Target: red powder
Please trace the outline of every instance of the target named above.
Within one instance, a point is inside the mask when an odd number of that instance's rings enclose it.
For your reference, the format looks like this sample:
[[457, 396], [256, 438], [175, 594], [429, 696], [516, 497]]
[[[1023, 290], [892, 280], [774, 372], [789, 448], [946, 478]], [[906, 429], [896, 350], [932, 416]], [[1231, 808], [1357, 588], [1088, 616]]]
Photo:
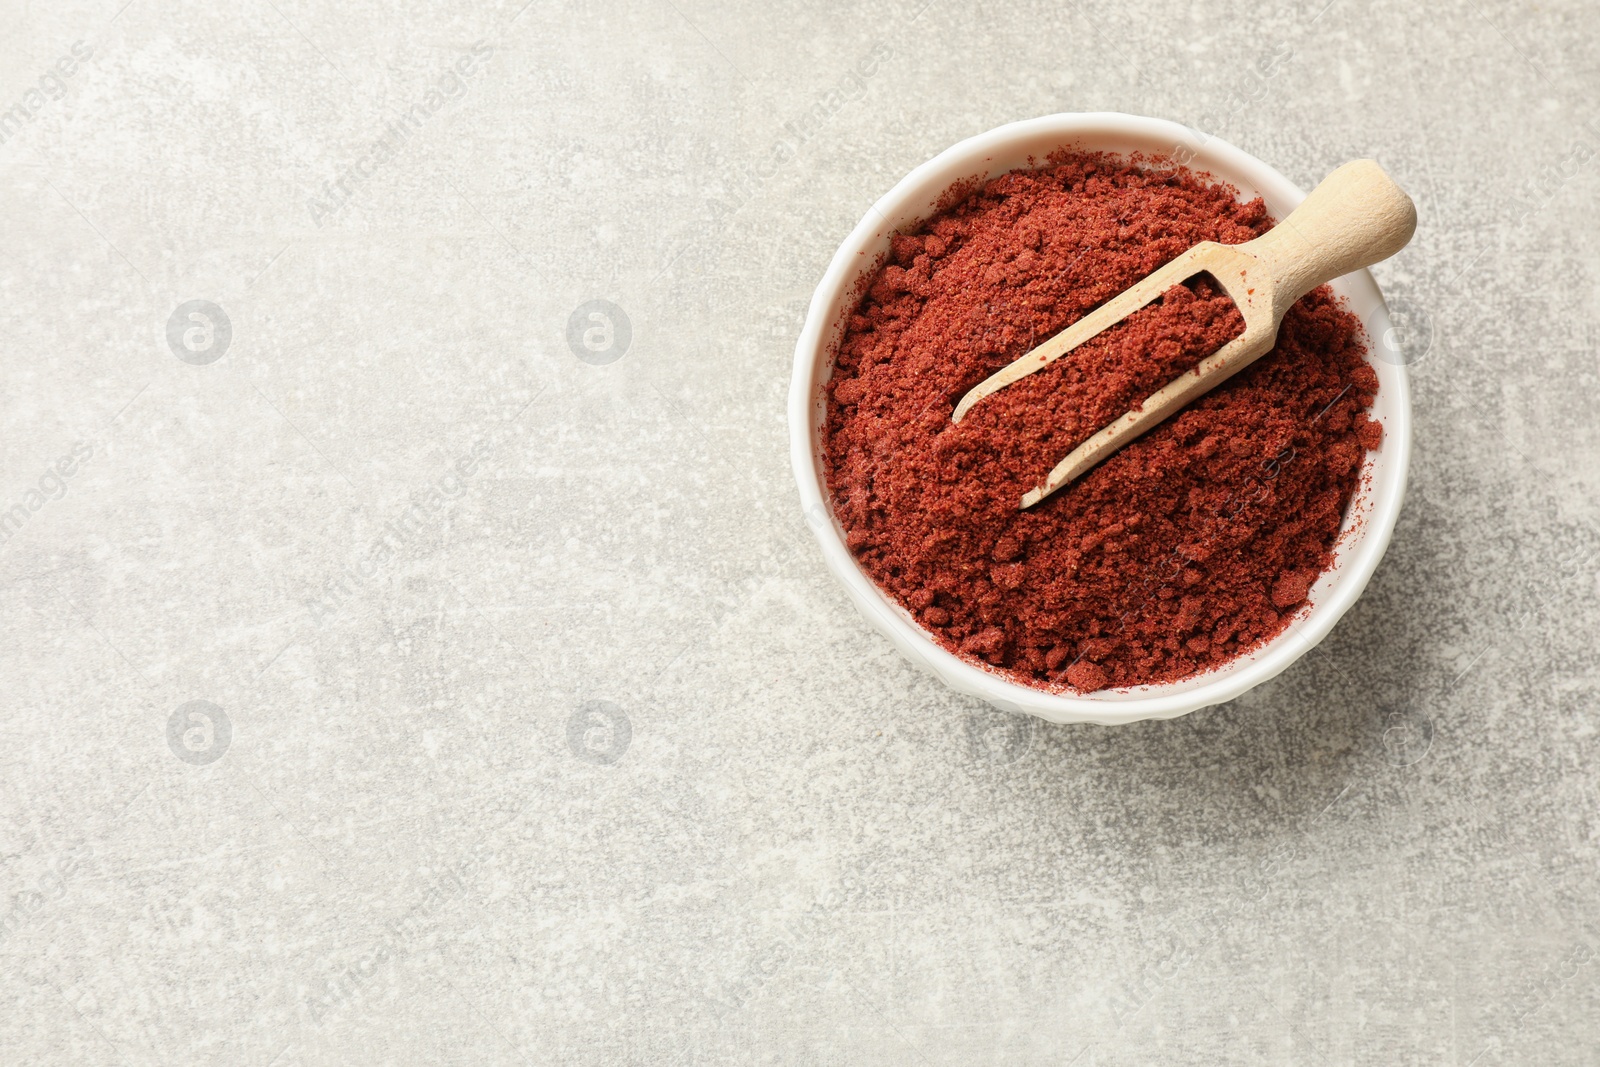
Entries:
[[910, 611], [945, 647], [1008, 671], [1026, 683], [1082, 690], [1173, 681], [1217, 666], [1278, 634], [1326, 568], [1366, 449], [1378, 447], [1382, 427], [1365, 416], [1378, 386], [1365, 360], [1359, 322], [1323, 288], [1300, 300], [1286, 315], [1272, 353], [1028, 512], [1017, 504], [1074, 446], [1243, 330], [1239, 313], [1207, 276], [1199, 276], [1048, 367], [982, 401], [957, 426], [949, 420], [956, 401], [975, 384], [1200, 240], [1242, 243], [1273, 225], [1260, 200], [1238, 204], [1235, 191], [1185, 170], [1094, 154], [1059, 154], [1044, 169], [1006, 174], [892, 243], [892, 252], [848, 320], [829, 387], [825, 457], [834, 506], [854, 554], [875, 581]]

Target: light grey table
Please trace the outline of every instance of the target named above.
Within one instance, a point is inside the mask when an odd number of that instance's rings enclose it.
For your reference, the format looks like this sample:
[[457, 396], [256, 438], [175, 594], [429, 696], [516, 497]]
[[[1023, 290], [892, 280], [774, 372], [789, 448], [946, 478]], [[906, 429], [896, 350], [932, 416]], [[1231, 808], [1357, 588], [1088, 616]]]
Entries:
[[[1588, 4], [1302, 2], [750, 5], [721, 0], [384, 5], [283, 0], [11, 3], [1, 24], [0, 643], [0, 1061], [57, 1064], [1592, 1064], [1600, 1054], [1597, 569], [1600, 114], [1600, 19]], [[1117, 110], [1183, 119], [1254, 152], [1307, 188], [1344, 159], [1375, 155], [1417, 199], [1423, 221], [1410, 249], [1378, 270], [1414, 364], [1417, 449], [1406, 513], [1370, 591], [1317, 652], [1245, 699], [1183, 719], [1118, 729], [1049, 727], [994, 713], [915, 672], [857, 618], [826, 574], [794, 504], [782, 410], [793, 343], [812, 285], [851, 224], [906, 171], [958, 139], [1016, 118], [1069, 110]]]

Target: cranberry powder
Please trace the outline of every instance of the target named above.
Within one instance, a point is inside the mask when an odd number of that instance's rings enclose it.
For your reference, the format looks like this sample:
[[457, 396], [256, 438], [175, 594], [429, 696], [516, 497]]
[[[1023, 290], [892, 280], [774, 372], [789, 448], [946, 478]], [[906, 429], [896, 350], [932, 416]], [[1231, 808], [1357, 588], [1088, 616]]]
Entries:
[[1358, 483], [1363, 450], [1380, 447], [1381, 427], [1366, 416], [1377, 388], [1357, 320], [1324, 286], [1301, 299], [1286, 314], [1272, 352], [1031, 510], [1018, 511], [1019, 500], [1072, 448], [1242, 331], [1239, 312], [1206, 275], [1200, 275], [1049, 366], [981, 401], [957, 426], [949, 419], [956, 402], [974, 385], [1201, 240], [1240, 244], [1272, 227], [1261, 199], [1239, 203], [1235, 189], [1161, 160], [1059, 152], [1042, 169], [1014, 172], [982, 184], [908, 234], [894, 237], [889, 258], [869, 280], [846, 324], [829, 386], [824, 453], [834, 507], [852, 551], [870, 576], [948, 649], [986, 662], [1028, 684], [1079, 690], [1174, 681], [1218, 666], [1281, 633], [1331, 559], [1343, 515]]

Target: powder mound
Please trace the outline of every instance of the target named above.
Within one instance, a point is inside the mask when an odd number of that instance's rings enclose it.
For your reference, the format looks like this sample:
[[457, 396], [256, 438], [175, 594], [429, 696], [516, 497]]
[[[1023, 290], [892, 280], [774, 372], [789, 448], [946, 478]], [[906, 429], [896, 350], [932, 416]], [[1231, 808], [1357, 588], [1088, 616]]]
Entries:
[[916, 616], [944, 647], [1033, 684], [1087, 690], [1174, 681], [1218, 666], [1278, 634], [1326, 568], [1366, 450], [1379, 446], [1382, 427], [1366, 415], [1377, 389], [1377, 375], [1365, 361], [1360, 324], [1324, 287], [1302, 298], [1286, 314], [1272, 353], [1032, 510], [1016, 504], [1074, 446], [1243, 330], [1238, 310], [1207, 275], [1197, 276], [1067, 356], [976, 405], [959, 426], [949, 422], [955, 403], [969, 388], [1200, 240], [1240, 244], [1273, 225], [1260, 199], [1240, 204], [1234, 190], [1177, 167], [1062, 152], [1041, 169], [1002, 175], [909, 234], [898, 235], [846, 324], [829, 387], [824, 459], [834, 505], [852, 552], [875, 581]]
[[1106, 672], [1096, 664], [1080, 661], [1071, 666], [1065, 674], [1070, 685], [1082, 691], [1094, 691], [1105, 687], [1108, 680]]
[[1282, 609], [1287, 609], [1305, 600], [1318, 575], [1312, 568], [1283, 574], [1272, 587], [1271, 598], [1275, 607]]
[[1354, 423], [1356, 434], [1363, 447], [1369, 450], [1377, 450], [1381, 445], [1383, 433], [1382, 424], [1370, 418], [1365, 413], [1361, 413], [1356, 416]]

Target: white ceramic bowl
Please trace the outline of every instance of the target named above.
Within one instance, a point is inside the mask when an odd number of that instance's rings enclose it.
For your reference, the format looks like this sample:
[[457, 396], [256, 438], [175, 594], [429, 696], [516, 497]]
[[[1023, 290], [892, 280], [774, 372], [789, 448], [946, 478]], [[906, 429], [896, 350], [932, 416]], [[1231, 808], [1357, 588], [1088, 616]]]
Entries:
[[1380, 386], [1372, 414], [1385, 427], [1382, 449], [1367, 455], [1361, 484], [1346, 516], [1333, 569], [1323, 575], [1290, 625], [1271, 642], [1212, 671], [1180, 682], [1072, 695], [1046, 691], [1014, 682], [981, 662], [945, 651], [911, 616], [873, 583], [850, 553], [833, 512], [820, 455], [825, 407], [823, 386], [831, 374], [833, 355], [858, 277], [880, 263], [892, 236], [929, 216], [941, 195], [959, 180], [1032, 167], [1064, 145], [1126, 154], [1138, 151], [1174, 156], [1237, 187], [1243, 197], [1262, 196], [1269, 211], [1280, 220], [1306, 195], [1270, 166], [1226, 143], [1170, 121], [1113, 113], [1058, 114], [1009, 124], [957, 144], [912, 171], [868, 211], [835, 254], [812, 299], [797, 346], [789, 402], [790, 447], [802, 505], [828, 564], [861, 613], [907, 657], [952, 687], [1008, 711], [1029, 713], [1050, 721], [1118, 724], [1149, 718], [1170, 718], [1226, 701], [1277, 675], [1322, 640], [1365, 588], [1387, 545], [1401, 507], [1410, 451], [1410, 413], [1408, 381], [1382, 297], [1367, 270], [1347, 275], [1332, 284], [1366, 326]]

